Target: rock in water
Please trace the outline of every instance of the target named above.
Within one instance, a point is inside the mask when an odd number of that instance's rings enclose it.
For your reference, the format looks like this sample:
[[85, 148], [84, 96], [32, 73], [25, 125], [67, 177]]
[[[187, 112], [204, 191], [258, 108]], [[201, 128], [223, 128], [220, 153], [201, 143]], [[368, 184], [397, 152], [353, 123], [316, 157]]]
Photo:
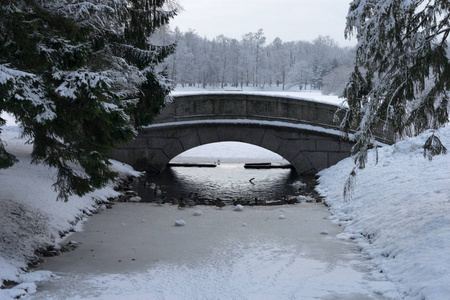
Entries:
[[202, 215], [202, 211], [201, 210], [197, 210], [192, 214], [195, 216], [201, 216]]
[[307, 196], [299, 195], [297, 198], [299, 202], [304, 201], [308, 203], [312, 203], [316, 200], [315, 199], [309, 196]]
[[130, 198], [129, 201], [130, 202], [140, 202], [142, 200], [141, 197], [137, 196], [134, 196]]
[[300, 181], [295, 181], [292, 185], [294, 189], [299, 190], [305, 189], [307, 186], [306, 184]]
[[185, 226], [186, 224], [187, 223], [183, 220], [174, 220], [175, 224], [175, 226]]
[[239, 204], [235, 206], [233, 210], [236, 211], [243, 211], [244, 208], [245, 207]]
[[286, 216], [284, 215], [280, 215], [279, 218], [281, 220], [286, 218]]

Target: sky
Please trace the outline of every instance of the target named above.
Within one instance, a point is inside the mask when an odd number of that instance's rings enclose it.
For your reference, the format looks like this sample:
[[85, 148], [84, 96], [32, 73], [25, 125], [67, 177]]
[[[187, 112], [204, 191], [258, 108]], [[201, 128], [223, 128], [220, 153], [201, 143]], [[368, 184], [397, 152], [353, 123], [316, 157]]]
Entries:
[[329, 35], [341, 46], [352, 46], [356, 44], [356, 39], [346, 40], [344, 34], [346, 19], [350, 0], [231, 0], [178, 0], [179, 4], [185, 9], [171, 21], [172, 28], [179, 27], [182, 32], [192, 29], [201, 36], [211, 39], [221, 34], [231, 38], [241, 39], [244, 34], [262, 29], [267, 39], [267, 43], [272, 42], [276, 37], [280, 37], [284, 42], [293, 41], [312, 41], [320, 35], [324, 36]]

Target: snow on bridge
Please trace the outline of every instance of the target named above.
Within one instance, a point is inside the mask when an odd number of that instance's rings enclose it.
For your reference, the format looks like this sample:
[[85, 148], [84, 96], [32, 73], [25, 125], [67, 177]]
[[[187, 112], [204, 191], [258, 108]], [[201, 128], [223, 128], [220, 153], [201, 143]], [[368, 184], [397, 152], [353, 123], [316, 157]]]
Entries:
[[197, 93], [182, 95], [174, 95], [173, 101], [162, 111], [153, 124], [145, 128], [134, 141], [117, 147], [112, 153], [113, 158], [132, 165], [135, 169], [162, 172], [173, 157], [185, 151], [198, 146], [216, 142], [235, 141], [253, 144], [277, 153], [291, 163], [299, 174], [314, 174], [323, 169], [328, 167], [349, 156], [353, 143], [343, 137], [335, 118], [344, 116], [338, 105], [311, 100], [276, 95], [240, 92], [220, 93]]

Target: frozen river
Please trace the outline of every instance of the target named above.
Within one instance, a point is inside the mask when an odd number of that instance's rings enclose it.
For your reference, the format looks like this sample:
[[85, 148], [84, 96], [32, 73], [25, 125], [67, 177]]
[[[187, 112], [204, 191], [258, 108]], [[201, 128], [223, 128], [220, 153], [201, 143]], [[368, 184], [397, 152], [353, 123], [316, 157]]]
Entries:
[[[332, 222], [326, 206], [321, 203], [305, 203], [277, 206], [248, 206], [242, 211], [234, 211], [230, 204], [221, 209], [212, 206], [198, 206], [181, 210], [170, 204], [158, 205], [149, 201], [146, 203], [117, 203], [114, 207], [90, 218], [83, 225], [83, 230], [66, 238], [80, 243], [75, 250], [47, 260], [39, 269], [53, 271], [57, 276], [38, 285], [38, 291], [29, 299], [128, 299], [219, 299], [302, 299], [346, 299], [384, 299], [376, 293], [390, 283], [376, 280], [378, 274], [372, 273], [371, 263], [356, 250], [356, 244], [337, 238], [343, 229]], [[185, 196], [191, 187], [192, 192], [202, 191], [201, 196], [232, 198], [241, 195], [249, 198], [256, 193], [261, 197], [276, 197], [292, 191], [291, 183], [296, 179], [289, 170], [245, 171], [235, 165], [212, 169], [175, 169], [169, 172], [169, 179], [161, 177], [151, 178], [170, 196]], [[244, 158], [234, 158], [234, 162], [253, 156], [274, 160], [278, 158], [259, 154], [252, 149], [245, 148], [240, 152]], [[235, 145], [220, 145], [222, 153], [235, 149]], [[174, 220], [185, 220], [185, 226], [175, 226]], [[217, 154], [217, 149], [210, 148], [209, 153]], [[247, 180], [256, 177], [254, 186]], [[192, 151], [190, 159], [198, 160]], [[193, 213], [199, 210], [203, 213], [198, 216]]]
[[[295, 205], [246, 207], [243, 211], [235, 212], [230, 205], [220, 209], [210, 206], [181, 209], [168, 204], [161, 206], [151, 203], [118, 203], [114, 207], [90, 218], [84, 225], [84, 230], [73, 234], [68, 238], [81, 244], [73, 251], [49, 259], [38, 268], [52, 271], [58, 276], [38, 285], [38, 291], [30, 299], [228, 299], [384, 299], [376, 295], [377, 287], [388, 283], [372, 279], [370, 264], [355, 249], [355, 244], [338, 239], [341, 228], [329, 220], [330, 215], [322, 203], [303, 203]], [[186, 221], [186, 226], [174, 226], [174, 219]], [[202, 215], [194, 217], [194, 211], [201, 209]]]
[[285, 197], [298, 194], [298, 187], [294, 189], [294, 184], [300, 179], [304, 186], [301, 192], [305, 195], [311, 193], [314, 188], [315, 180], [313, 175], [308, 176], [298, 177], [294, 170], [277, 168], [271, 169], [248, 169], [244, 168], [244, 164], [232, 163], [234, 164], [223, 163], [214, 168], [206, 167], [201, 168], [193, 167], [171, 167], [166, 169], [163, 173], [156, 175], [149, 175], [134, 185], [134, 189], [137, 191], [144, 202], [153, 202], [162, 196], [156, 194], [154, 189], [148, 188], [147, 183], [157, 185], [165, 199], [169, 201], [173, 198], [193, 199], [193, 194], [198, 194], [199, 204], [206, 204], [219, 198], [229, 205], [234, 200], [240, 199], [254, 203], [254, 197], [264, 201], [281, 200]]

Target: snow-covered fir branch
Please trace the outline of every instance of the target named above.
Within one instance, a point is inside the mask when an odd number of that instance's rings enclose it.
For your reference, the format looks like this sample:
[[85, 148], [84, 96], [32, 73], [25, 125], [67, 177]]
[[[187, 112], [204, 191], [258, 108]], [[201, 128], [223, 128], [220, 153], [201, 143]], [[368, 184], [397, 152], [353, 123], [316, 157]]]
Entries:
[[[385, 122], [389, 121], [400, 138], [410, 134], [415, 135], [429, 128], [439, 128], [448, 122], [448, 92], [450, 85], [448, 81], [450, 64], [447, 48], [447, 38], [446, 29], [449, 25], [450, 13], [450, 4], [446, 1], [438, 1], [404, 0], [400, 1], [388, 0], [356, 0], [351, 3], [347, 21], [346, 35], [356, 34], [358, 41], [356, 62], [361, 67], [367, 69], [370, 76], [370, 89], [364, 91], [364, 95], [370, 98], [370, 105], [375, 108], [368, 113], [379, 116], [359, 126], [363, 127], [375, 127], [380, 121]], [[362, 95], [353, 94], [356, 98]], [[349, 102], [357, 105], [357, 101]]]
[[[164, 74], [157, 71], [156, 65], [174, 50], [174, 45], [157, 46], [148, 44], [148, 40], [158, 27], [166, 25], [176, 11], [163, 9], [165, 1], [137, 0], [13, 0], [0, 4], [0, 92], [4, 97], [0, 99], [1, 109], [14, 115], [23, 128], [23, 133], [33, 144], [33, 162], [45, 164], [58, 169], [55, 185], [59, 199], [67, 200], [71, 194], [81, 195], [100, 187], [116, 175], [108, 169], [108, 155], [115, 144], [125, 142], [135, 137], [137, 127], [149, 124], [160, 106], [164, 104], [171, 87]], [[0, 151], [0, 167], [8, 167], [15, 161], [2, 147]]]

